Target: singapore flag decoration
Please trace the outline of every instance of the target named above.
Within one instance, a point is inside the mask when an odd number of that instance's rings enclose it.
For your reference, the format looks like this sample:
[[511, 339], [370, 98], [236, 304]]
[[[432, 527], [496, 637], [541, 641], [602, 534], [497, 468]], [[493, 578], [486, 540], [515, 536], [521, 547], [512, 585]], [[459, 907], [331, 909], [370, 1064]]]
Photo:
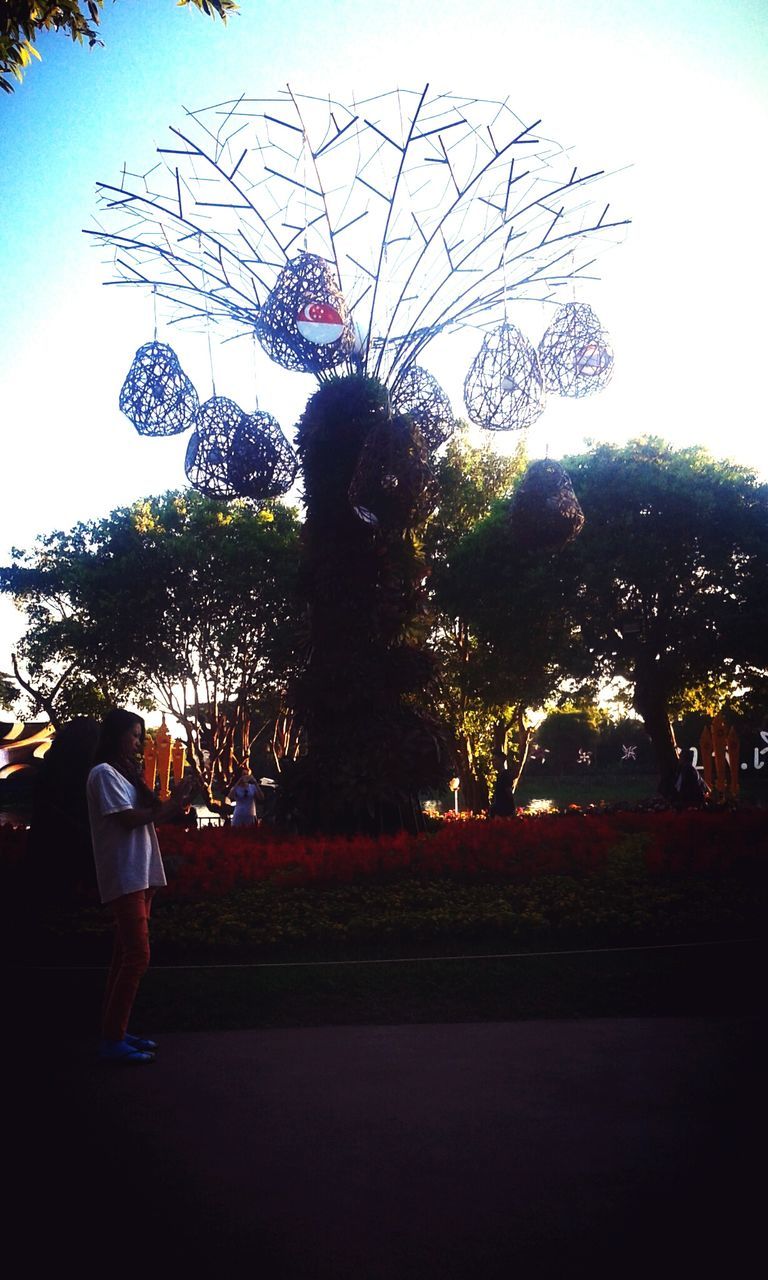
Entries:
[[299, 334], [306, 340], [320, 346], [330, 345], [340, 339], [344, 332], [344, 322], [338, 311], [328, 303], [312, 301], [306, 303], [299, 309], [296, 322]]

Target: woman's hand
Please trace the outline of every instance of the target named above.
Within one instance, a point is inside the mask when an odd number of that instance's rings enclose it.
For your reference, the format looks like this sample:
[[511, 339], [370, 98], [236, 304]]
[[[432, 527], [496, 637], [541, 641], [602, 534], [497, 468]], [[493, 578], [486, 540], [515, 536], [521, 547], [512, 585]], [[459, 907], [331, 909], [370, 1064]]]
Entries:
[[177, 817], [188, 806], [191, 796], [200, 783], [196, 773], [185, 776], [174, 788], [167, 800], [150, 808], [131, 808], [117, 812], [113, 815], [123, 828], [129, 830], [139, 826], [170, 821]]
[[199, 785], [199, 780], [195, 774], [189, 774], [175, 785], [168, 798], [155, 809], [152, 820], [157, 823], [170, 821], [179, 816], [189, 804], [192, 795]]

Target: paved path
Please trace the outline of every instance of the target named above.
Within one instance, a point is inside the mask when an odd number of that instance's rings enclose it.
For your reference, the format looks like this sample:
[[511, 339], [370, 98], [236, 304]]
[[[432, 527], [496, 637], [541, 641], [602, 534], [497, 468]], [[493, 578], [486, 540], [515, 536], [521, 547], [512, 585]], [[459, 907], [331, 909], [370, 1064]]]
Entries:
[[89, 1045], [74, 1043], [64, 1063], [49, 1063], [36, 1078], [25, 1071], [16, 1108], [18, 1150], [5, 1156], [24, 1188], [11, 1219], [25, 1243], [25, 1274], [36, 1274], [38, 1263], [77, 1264], [77, 1274], [257, 1276], [267, 1280], [494, 1280], [511, 1277], [671, 1277], [751, 1274], [746, 1262], [762, 1197], [749, 1162], [763, 1153], [761, 1023], [757, 1018], [642, 1019], [359, 1027], [166, 1034], [156, 1063], [144, 1068], [105, 1068], [93, 1061]]

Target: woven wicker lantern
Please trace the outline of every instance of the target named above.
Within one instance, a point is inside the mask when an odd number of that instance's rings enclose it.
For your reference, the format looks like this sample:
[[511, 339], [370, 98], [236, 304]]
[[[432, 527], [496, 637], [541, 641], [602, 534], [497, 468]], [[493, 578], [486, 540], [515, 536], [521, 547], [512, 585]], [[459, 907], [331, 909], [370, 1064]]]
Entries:
[[564, 396], [580, 398], [600, 390], [609, 382], [613, 372], [613, 353], [609, 337], [591, 307], [582, 303], [568, 303], [561, 306], [542, 338], [538, 350], [539, 360], [548, 390]]
[[431, 373], [413, 364], [395, 387], [391, 398], [394, 410], [400, 414], [408, 414], [418, 428], [428, 449], [433, 452], [452, 435], [455, 428], [455, 417], [448, 397]]
[[421, 440], [416, 436], [409, 417], [397, 416], [377, 423], [367, 436], [349, 491], [350, 504], [364, 523], [409, 527], [423, 515], [431, 494], [431, 473]]
[[560, 550], [577, 536], [584, 524], [584, 516], [567, 473], [560, 463], [547, 459], [530, 463], [510, 504], [508, 519], [509, 527], [517, 544], [523, 548], [550, 551]]
[[198, 395], [191, 381], [184, 373], [172, 348], [166, 344], [152, 341], [139, 348], [120, 392], [119, 408], [131, 421], [139, 434], [147, 436], [169, 436], [183, 432], [193, 423], [199, 408]]
[[335, 282], [328, 261], [316, 255], [302, 252], [282, 269], [276, 283], [259, 314], [256, 330], [260, 343], [269, 356], [283, 367], [292, 371], [319, 373], [330, 370], [345, 360], [354, 350], [356, 337], [346, 303]]
[[265, 412], [258, 411], [251, 415], [243, 415], [235, 433], [228, 459], [228, 473], [231, 484], [240, 496], [262, 500], [279, 497], [290, 489], [296, 477], [298, 464], [297, 458], [275, 419]]
[[544, 410], [546, 401], [544, 383], [536, 352], [531, 343], [515, 326], [505, 323], [486, 336], [465, 380], [464, 395], [469, 418], [474, 423], [487, 429], [501, 431], [526, 429], [534, 423]]
[[201, 407], [196, 426], [188, 444], [185, 461], [185, 472], [192, 486], [212, 498], [229, 499], [237, 497], [248, 497], [258, 500], [276, 497], [290, 489], [296, 475], [297, 460], [275, 419], [261, 411], [249, 416], [233, 401], [225, 397], [214, 397]]

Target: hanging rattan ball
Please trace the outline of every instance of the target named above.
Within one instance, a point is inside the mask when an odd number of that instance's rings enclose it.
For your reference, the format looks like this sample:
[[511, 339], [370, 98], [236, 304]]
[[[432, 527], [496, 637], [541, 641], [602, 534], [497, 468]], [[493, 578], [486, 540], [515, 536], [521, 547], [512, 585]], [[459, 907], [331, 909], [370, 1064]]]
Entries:
[[613, 353], [609, 337], [591, 307], [582, 303], [566, 303], [559, 308], [551, 324], [543, 335], [538, 348], [539, 359], [547, 388], [560, 395], [580, 398], [600, 390], [609, 382], [613, 372]]
[[201, 406], [194, 431], [191, 436], [187, 447], [185, 461], [185, 472], [192, 486], [210, 497], [228, 499], [238, 496], [229, 478], [229, 452], [244, 411], [233, 401], [225, 397], [214, 396]]
[[119, 408], [131, 421], [139, 434], [147, 436], [168, 436], [182, 433], [193, 423], [199, 408], [198, 395], [191, 381], [184, 373], [172, 348], [166, 344], [153, 341], [139, 347], [120, 392]]
[[243, 415], [235, 433], [230, 450], [228, 470], [230, 481], [240, 496], [263, 500], [280, 496], [288, 491], [296, 479], [298, 460], [275, 418], [262, 410], [249, 415]]
[[535, 349], [525, 336], [513, 325], [504, 323], [485, 338], [465, 380], [464, 396], [469, 418], [475, 424], [495, 431], [522, 430], [528, 428], [538, 419], [545, 407], [545, 388]]
[[328, 262], [317, 255], [302, 252], [283, 268], [258, 317], [256, 330], [260, 343], [269, 356], [283, 367], [292, 371], [319, 373], [332, 369], [349, 356], [355, 345], [354, 327], [345, 301], [335, 282]]
[[450, 437], [455, 428], [455, 417], [448, 397], [431, 373], [413, 364], [396, 384], [391, 397], [394, 410], [400, 414], [408, 414], [417, 426], [428, 449], [433, 452]]
[[277, 497], [290, 488], [296, 476], [297, 460], [275, 419], [261, 411], [248, 415], [233, 401], [225, 397], [213, 397], [201, 407], [195, 429], [188, 444], [185, 461], [185, 472], [192, 486], [210, 497], [224, 499], [247, 497], [259, 500]]
[[362, 521], [375, 525], [412, 527], [425, 516], [432, 497], [432, 476], [424, 446], [409, 417], [396, 416], [381, 421], [374, 426], [366, 438], [349, 490], [350, 503]]
[[550, 551], [560, 550], [579, 535], [584, 523], [584, 516], [568, 474], [559, 462], [547, 459], [533, 461], [527, 469], [511, 501], [508, 516], [508, 524], [516, 543], [523, 548]]

